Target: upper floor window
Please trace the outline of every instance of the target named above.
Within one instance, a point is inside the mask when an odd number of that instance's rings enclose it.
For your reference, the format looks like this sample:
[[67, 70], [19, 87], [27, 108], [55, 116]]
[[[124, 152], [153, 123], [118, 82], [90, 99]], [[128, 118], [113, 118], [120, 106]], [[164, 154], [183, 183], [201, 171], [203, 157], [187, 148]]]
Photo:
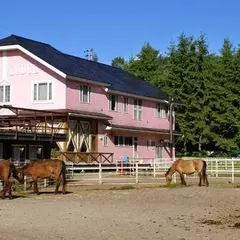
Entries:
[[4, 81], [5, 82], [0, 83], [0, 102], [3, 103], [9, 103], [11, 99], [10, 97], [11, 93], [10, 90], [11, 92], [11, 88], [10, 84]]
[[124, 97], [124, 110], [123, 108], [124, 112], [124, 113], [128, 113], [128, 98], [126, 97]]
[[156, 106], [156, 116], [160, 118], [167, 118], [168, 112], [168, 108], [167, 104], [161, 103], [157, 103]]
[[38, 83], [34, 83], [33, 96], [33, 100], [36, 101], [49, 101], [53, 99], [52, 88], [52, 82], [40, 82]]
[[118, 109], [118, 96], [114, 95], [110, 95], [109, 101], [110, 99], [109, 103], [110, 107], [109, 105], [110, 110], [115, 111], [119, 110]]
[[136, 99], [134, 99], [134, 119], [137, 120], [141, 120], [142, 118], [142, 100]]
[[86, 85], [81, 85], [80, 88], [80, 102], [83, 102], [90, 103], [90, 97], [91, 87]]

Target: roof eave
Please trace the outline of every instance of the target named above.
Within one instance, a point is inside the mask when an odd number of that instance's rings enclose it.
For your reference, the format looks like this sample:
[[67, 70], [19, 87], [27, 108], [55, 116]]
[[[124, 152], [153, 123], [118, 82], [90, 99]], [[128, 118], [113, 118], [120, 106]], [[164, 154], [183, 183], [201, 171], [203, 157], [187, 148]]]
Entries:
[[106, 89], [108, 90], [104, 90], [110, 93], [116, 94], [120, 95], [127, 96], [135, 98], [138, 98], [146, 100], [154, 101], [157, 102], [168, 103], [170, 102], [164, 99], [149, 97], [144, 96], [140, 95], [133, 94], [125, 92], [118, 91], [109, 89]]
[[110, 87], [111, 85], [112, 84], [108, 84], [103, 82], [97, 82], [92, 80], [80, 78], [78, 77], [68, 75], [65, 77], [69, 80], [71, 80], [83, 82], [91, 84], [103, 86]]

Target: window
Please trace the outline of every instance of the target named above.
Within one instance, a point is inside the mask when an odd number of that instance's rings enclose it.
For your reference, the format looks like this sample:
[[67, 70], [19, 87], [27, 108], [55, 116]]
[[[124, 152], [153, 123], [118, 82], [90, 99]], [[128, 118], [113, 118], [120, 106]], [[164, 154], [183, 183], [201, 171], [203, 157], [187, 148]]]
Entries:
[[108, 146], [108, 139], [107, 135], [104, 135], [104, 139], [103, 137], [104, 142], [104, 146]]
[[52, 100], [52, 83], [50, 82], [44, 82], [42, 83], [34, 83], [33, 96], [33, 100], [36, 101], [48, 101]]
[[110, 107], [109, 105], [110, 109], [110, 110], [115, 111], [119, 110], [118, 109], [118, 96], [114, 95], [110, 95]]
[[126, 97], [124, 97], [124, 113], [128, 113], [128, 98]]
[[117, 146], [133, 146], [133, 137], [131, 136], [115, 136], [114, 139], [114, 145]]
[[9, 103], [11, 99], [10, 98], [10, 93], [11, 95], [10, 88], [11, 90], [10, 85], [11, 84], [6, 83], [2, 83], [1, 85], [0, 83], [0, 102], [3, 103]]
[[127, 137], [129, 136], [125, 137], [125, 146], [132, 146], [133, 144], [133, 138], [131, 137]]
[[90, 103], [90, 96], [91, 88], [90, 86], [82, 85], [80, 87], [80, 102]]
[[168, 112], [168, 108], [167, 104], [161, 103], [157, 103], [156, 106], [156, 116], [160, 118], [167, 118]]
[[137, 120], [141, 120], [142, 118], [142, 100], [135, 99], [134, 102], [134, 119]]

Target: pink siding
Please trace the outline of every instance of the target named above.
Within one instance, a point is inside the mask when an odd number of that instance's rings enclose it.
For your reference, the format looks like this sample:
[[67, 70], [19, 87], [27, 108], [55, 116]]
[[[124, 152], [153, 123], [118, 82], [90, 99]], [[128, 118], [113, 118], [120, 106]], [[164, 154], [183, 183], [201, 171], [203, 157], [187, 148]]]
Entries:
[[67, 108], [93, 112], [100, 112], [109, 115], [113, 117], [112, 124], [122, 125], [151, 128], [164, 129], [169, 129], [169, 121], [166, 119], [157, 118], [155, 115], [156, 108], [155, 107], [156, 103], [153, 101], [142, 100], [142, 105], [143, 103], [142, 110], [142, 120], [134, 120], [134, 99], [129, 96], [129, 112], [124, 114], [123, 109], [124, 104], [123, 103], [124, 99], [122, 96], [118, 96], [118, 110], [117, 112], [109, 110], [109, 106], [108, 93], [107, 94], [101, 86], [91, 85], [91, 103], [81, 103], [79, 100], [79, 90], [80, 82], [72, 81], [67, 80]]
[[2, 73], [2, 52], [0, 52], [0, 83], [3, 79], [2, 80], [3, 75], [2, 77], [3, 74]]
[[[65, 91], [65, 80], [41, 64], [29, 57], [25, 54], [18, 50], [12, 50], [7, 52], [7, 59], [6, 63], [7, 69], [7, 79], [4, 79], [11, 84], [11, 92], [12, 90], [11, 99], [11, 105], [18, 107], [32, 108], [39, 109], [61, 109], [65, 108], [66, 104]], [[53, 84], [53, 100], [49, 103], [33, 103], [32, 98], [33, 94], [32, 87], [34, 81], [40, 81], [42, 82], [47, 81], [51, 81]], [[0, 67], [0, 76], [2, 76], [2, 71], [2, 67]], [[35, 66], [35, 68], [32, 67]], [[12, 73], [15, 72], [15, 74]]]
[[[128, 156], [129, 158], [133, 158], [134, 154], [134, 147], [132, 146], [115, 146], [114, 143], [114, 136], [126, 136], [137, 137], [138, 139], [138, 148], [137, 146], [138, 158], [148, 159], [146, 158], [155, 158], [156, 156], [155, 147], [150, 146], [150, 140], [155, 141], [157, 147], [158, 146], [162, 146], [162, 158], [169, 158], [169, 149], [165, 146], [164, 148], [164, 144], [160, 142], [160, 139], [164, 139], [164, 136], [162, 136], [158, 134], [150, 134], [133, 132], [119, 131], [111, 131], [113, 132], [107, 134], [108, 141], [108, 145], [104, 147], [104, 142], [103, 138], [104, 134], [105, 133], [103, 129], [99, 131], [101, 132], [100, 136], [102, 136], [102, 139], [98, 138], [98, 151], [101, 152], [113, 152], [114, 154], [114, 161], [119, 160], [121, 160], [122, 156]], [[149, 146], [147, 146], [147, 141], [149, 141]]]

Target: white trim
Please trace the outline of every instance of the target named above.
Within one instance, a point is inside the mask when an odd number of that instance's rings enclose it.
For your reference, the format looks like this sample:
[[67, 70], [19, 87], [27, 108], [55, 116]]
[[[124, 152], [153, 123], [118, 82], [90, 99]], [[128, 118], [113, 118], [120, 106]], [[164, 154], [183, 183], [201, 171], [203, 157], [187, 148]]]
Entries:
[[37, 61], [51, 70], [64, 78], [66, 78], [67, 75], [61, 71], [51, 65], [35, 55], [21, 46], [19, 45], [11, 45], [7, 46], [0, 46], [0, 51], [15, 50], [16, 50], [16, 49], [21, 51], [32, 58]]
[[[108, 103], [109, 107], [109, 111], [116, 112], [120, 111], [119, 110], [119, 96], [115, 94], [112, 94], [110, 93], [108, 96], [108, 98], [109, 102], [108, 100], [109, 105]], [[115, 104], [116, 110], [112, 110], [112, 100], [111, 96], [113, 96], [113, 95], [116, 97], [115, 101], [116, 99]]]
[[[6, 80], [4, 80], [0, 82], [0, 86], [3, 86], [3, 100], [4, 101], [0, 102], [0, 104], [8, 105], [11, 105], [13, 101], [12, 100], [12, 95], [13, 97], [12, 90], [12, 83]], [[10, 101], [8, 102], [5, 101], [5, 86], [10, 86]]]
[[[143, 119], [143, 103], [142, 99], [138, 99], [136, 98], [134, 99], [133, 100], [133, 119], [139, 121], [142, 121]], [[137, 118], [135, 119], [135, 109], [137, 112], [137, 116], [136, 116]], [[141, 112], [141, 118], [139, 118], [139, 112]], [[137, 105], [135, 105], [135, 100], [137, 101]], [[141, 101], [141, 106], [139, 105], [139, 101]]]
[[[50, 80], [33, 80], [35, 81], [31, 81], [31, 100], [32, 104], [41, 104], [50, 103], [54, 103], [55, 95], [55, 86], [54, 81]], [[34, 86], [35, 84], [39, 84], [40, 83], [47, 83], [49, 85], [50, 82], [52, 85], [52, 99], [50, 100], [34, 100]], [[49, 92], [48, 90], [47, 94], [48, 96]]]
[[[91, 91], [91, 86], [84, 84], [80, 84], [79, 87], [79, 102], [82, 103], [87, 104], [91, 104], [91, 99], [92, 98], [91, 94], [92, 96]], [[87, 87], [88, 88], [87, 95], [87, 101], [83, 101], [84, 97], [83, 90], [84, 87]], [[82, 92], [81, 90], [82, 87]]]
[[128, 93], [117, 91], [109, 89], [108, 92], [112, 94], [115, 94], [125, 96], [136, 98], [140, 99], [153, 101], [156, 102], [161, 102], [168, 103], [168, 101], [167, 100], [154, 98], [142, 96]]
[[111, 85], [106, 83], [100, 82], [98, 82], [94, 81], [81, 78], [67, 75], [67, 77], [66, 75], [67, 80], [71, 80], [80, 81], [80, 82], [92, 84], [101, 86], [105, 87], [103, 86], [111, 86]]

